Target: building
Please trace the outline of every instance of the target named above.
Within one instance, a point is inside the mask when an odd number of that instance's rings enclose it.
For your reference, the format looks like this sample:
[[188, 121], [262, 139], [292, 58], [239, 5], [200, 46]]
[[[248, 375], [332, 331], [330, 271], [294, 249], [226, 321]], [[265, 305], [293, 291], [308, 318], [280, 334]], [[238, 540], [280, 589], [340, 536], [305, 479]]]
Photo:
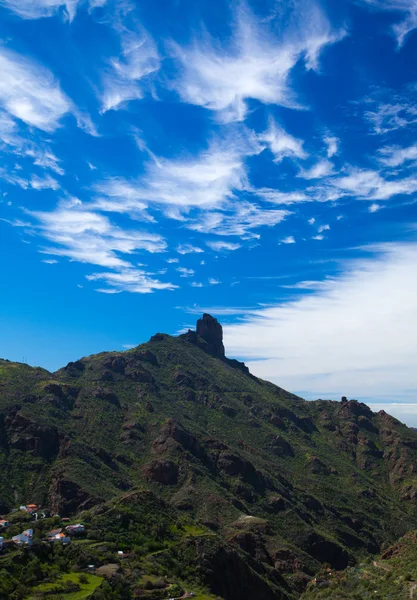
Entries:
[[12, 536], [12, 541], [17, 544], [22, 544], [26, 545], [31, 546], [33, 542], [33, 529], [29, 529], [24, 531], [20, 534], [13, 537]]
[[54, 542], [59, 542], [63, 544], [64, 545], [69, 544], [71, 541], [71, 539], [63, 533], [57, 533], [57, 534], [51, 537], [49, 535], [49, 541]]
[[20, 510], [28, 513], [31, 514], [35, 512], [40, 508], [38, 505], [34, 504], [30, 504], [26, 505], [21, 505], [19, 508]]
[[9, 522], [7, 520], [1, 519], [0, 520], [0, 529], [3, 528], [5, 528], [9, 526]]
[[79, 524], [71, 525], [67, 526], [66, 529], [67, 533], [71, 535], [72, 534], [77, 534], [84, 533], [85, 531], [85, 526], [81, 524], [77, 523]]

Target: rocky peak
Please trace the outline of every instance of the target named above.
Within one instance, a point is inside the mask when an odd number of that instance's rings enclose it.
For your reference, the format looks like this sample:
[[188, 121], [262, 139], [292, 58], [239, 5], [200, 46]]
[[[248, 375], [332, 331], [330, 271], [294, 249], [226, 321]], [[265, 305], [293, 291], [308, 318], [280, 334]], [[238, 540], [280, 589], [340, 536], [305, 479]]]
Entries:
[[223, 332], [222, 327], [216, 319], [210, 315], [205, 313], [202, 318], [197, 321], [196, 332], [198, 336], [205, 340], [208, 345], [207, 351], [214, 356], [219, 357], [225, 357], [225, 351], [223, 343]]

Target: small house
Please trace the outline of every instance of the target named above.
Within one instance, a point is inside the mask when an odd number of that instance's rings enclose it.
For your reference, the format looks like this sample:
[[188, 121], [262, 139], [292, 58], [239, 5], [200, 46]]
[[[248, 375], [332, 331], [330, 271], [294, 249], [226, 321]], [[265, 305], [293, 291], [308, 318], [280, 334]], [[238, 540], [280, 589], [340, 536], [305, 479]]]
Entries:
[[31, 546], [33, 542], [33, 530], [31, 529], [27, 529], [29, 530], [26, 530], [20, 534], [13, 537], [12, 536], [12, 541], [17, 544], [22, 544], [26, 545]]
[[0, 522], [0, 528], [5, 528], [9, 526], [9, 522], [7, 520], [1, 519]]
[[39, 508], [38, 505], [34, 504], [30, 504], [26, 505], [22, 505], [20, 506], [20, 510], [28, 513], [31, 514], [35, 512], [40, 509]]
[[63, 533], [57, 533], [57, 534], [49, 538], [49, 541], [54, 542], [59, 542], [63, 544], [64, 545], [69, 544], [71, 541], [71, 539]]
[[77, 534], [84, 533], [85, 531], [85, 526], [79, 523], [78, 524], [72, 525], [67, 526], [66, 529], [67, 533], [71, 535], [72, 534]]
[[62, 532], [62, 528], [60, 528], [52, 530], [46, 534], [48, 538], [52, 538], [55, 537]]

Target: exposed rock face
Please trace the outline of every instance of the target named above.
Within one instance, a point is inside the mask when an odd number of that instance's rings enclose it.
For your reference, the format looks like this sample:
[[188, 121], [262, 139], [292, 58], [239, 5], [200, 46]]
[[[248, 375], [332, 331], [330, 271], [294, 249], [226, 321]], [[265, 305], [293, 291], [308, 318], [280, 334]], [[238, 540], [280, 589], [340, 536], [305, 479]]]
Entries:
[[216, 319], [210, 315], [205, 313], [202, 318], [197, 321], [196, 334], [206, 341], [208, 345], [207, 351], [214, 356], [219, 357], [225, 357], [225, 351], [223, 343], [223, 332], [222, 327]]
[[9, 442], [10, 448], [17, 449], [26, 452], [32, 452], [34, 456], [39, 456], [47, 460], [54, 458], [58, 454], [59, 446], [59, 436], [58, 432], [55, 428], [42, 426], [28, 419], [19, 413], [7, 416], [5, 420], [5, 425], [8, 431]]
[[60, 474], [55, 477], [50, 488], [48, 502], [52, 511], [58, 513], [62, 516], [66, 517], [78, 510], [87, 509], [103, 500], [99, 498], [93, 498], [75, 482]]
[[142, 468], [146, 479], [166, 485], [175, 485], [178, 480], [179, 469], [177, 464], [170, 460], [156, 460]]

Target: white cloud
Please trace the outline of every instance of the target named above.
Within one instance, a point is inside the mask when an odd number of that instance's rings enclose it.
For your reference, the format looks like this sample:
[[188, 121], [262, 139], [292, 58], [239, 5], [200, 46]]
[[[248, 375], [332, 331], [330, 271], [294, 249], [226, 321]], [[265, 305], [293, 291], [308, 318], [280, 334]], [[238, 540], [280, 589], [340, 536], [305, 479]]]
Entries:
[[323, 140], [327, 147], [327, 157], [330, 158], [337, 154], [338, 152], [340, 141], [337, 137], [328, 135], [323, 138]]
[[208, 282], [210, 286], [211, 285], [217, 285], [221, 283], [221, 281], [215, 278], [209, 278]]
[[281, 162], [285, 157], [305, 159], [308, 155], [303, 148], [303, 141], [294, 137], [287, 132], [272, 119], [270, 119], [268, 130], [259, 136], [259, 140], [265, 143], [273, 154], [275, 158], [275, 162]]
[[149, 76], [159, 70], [160, 64], [159, 54], [156, 45], [148, 33], [144, 31], [136, 32], [127, 30], [125, 27], [121, 27], [121, 53], [120, 57], [112, 59], [104, 77], [101, 101], [103, 112], [121, 108], [123, 104], [129, 101], [142, 98], [149, 83]]
[[185, 278], [193, 276], [195, 273], [196, 272], [192, 269], [190, 269], [183, 267], [178, 267], [176, 270], [180, 273], [180, 277], [184, 277]]
[[214, 212], [208, 212], [202, 215], [200, 219], [190, 222], [186, 227], [204, 233], [210, 233], [220, 235], [255, 236], [251, 230], [264, 226], [274, 226], [284, 220], [291, 213], [286, 210], [270, 210], [261, 208], [256, 205], [241, 201], [237, 202], [233, 205], [233, 211], [228, 213]]
[[255, 190], [254, 189], [254, 193], [265, 201], [268, 202], [279, 205], [289, 205], [297, 203], [308, 202], [313, 201], [313, 199], [306, 195], [303, 191], [299, 191], [283, 192], [275, 189], [269, 188], [259, 188]]
[[316, 221], [317, 220], [313, 217], [309, 219], [308, 218], [308, 222], [310, 225], [314, 225]]
[[392, 29], [397, 39], [398, 46], [401, 47], [404, 43], [406, 38], [413, 30], [417, 28], [417, 0], [362, 0], [362, 3], [372, 8], [379, 10], [392, 11], [396, 13], [403, 13], [403, 20], [395, 24]]
[[292, 244], [296, 243], [295, 238], [292, 236], [287, 236], [281, 240], [281, 243], [286, 244]]
[[333, 169], [333, 165], [330, 161], [323, 159], [314, 165], [309, 169], [304, 170], [304, 169], [299, 172], [298, 177], [306, 179], [318, 179], [326, 177], [332, 173]]
[[330, 230], [330, 225], [326, 224], [322, 225], [318, 227], [318, 232], [320, 233], [324, 232], [322, 231]]
[[377, 171], [370, 170], [352, 169], [349, 175], [338, 178], [332, 180], [331, 185], [347, 195], [352, 195], [361, 199], [376, 200], [385, 200], [397, 195], [402, 194], [408, 195], [417, 192], [417, 178], [411, 177], [388, 180], [381, 176], [381, 174]]
[[240, 244], [222, 241], [209, 241], [205, 243], [211, 248], [216, 251], [222, 252], [223, 251], [232, 251], [236, 250], [240, 248]]
[[106, 288], [98, 288], [97, 291], [104, 293], [111, 294], [123, 292], [138, 293], [144, 294], [153, 292], [156, 290], [172, 290], [178, 287], [170, 283], [163, 283], [153, 278], [147, 273], [138, 269], [128, 268], [123, 269], [118, 272], [112, 272], [96, 273], [85, 277], [90, 281], [103, 281], [109, 286]]
[[322, 234], [319, 234], [314, 236], [310, 239], [317, 241], [321, 241], [324, 240], [324, 236]]
[[322, 288], [295, 300], [258, 310], [239, 323], [224, 326], [225, 344], [229, 354], [245, 358], [252, 372], [289, 390], [303, 394], [308, 389], [312, 397], [337, 397], [344, 395], [356, 398], [399, 400], [406, 398], [415, 399], [417, 392], [417, 344], [417, 243], [377, 246], [372, 256], [345, 264], [343, 274], [335, 279], [326, 280]]
[[267, 30], [265, 21], [261, 30], [254, 16], [240, 9], [233, 27], [234, 35], [228, 47], [221, 47], [218, 41], [205, 34], [200, 34], [189, 47], [174, 46], [173, 54], [181, 64], [180, 75], [173, 85], [184, 102], [194, 104], [216, 112], [222, 122], [242, 121], [248, 112], [247, 99], [255, 99], [267, 104], [276, 104], [288, 107], [300, 107], [289, 85], [290, 72], [302, 58], [306, 69], [317, 69], [320, 53], [326, 46], [334, 43], [342, 37], [343, 33], [333, 31], [327, 19], [315, 3], [307, 0], [297, 4], [297, 10], [274, 24], [281, 28], [277, 36]]
[[[70, 21], [74, 18], [78, 7], [82, 4], [87, 3], [85, 0], [1, 0], [1, 4], [17, 14], [22, 18], [27, 19], [35, 19], [53, 16], [62, 13], [64, 17]], [[90, 0], [88, 4], [91, 9], [105, 4], [107, 0]]]
[[417, 144], [415, 144], [410, 146], [403, 148], [399, 146], [391, 146], [380, 149], [380, 157], [379, 159], [382, 164], [389, 167], [397, 167], [407, 162], [412, 161], [414, 162], [417, 161]]
[[213, 142], [208, 150], [201, 152], [199, 156], [168, 160], [160, 159], [156, 164], [153, 160], [147, 165], [145, 174], [137, 181], [128, 181], [121, 179], [110, 179], [97, 185], [96, 190], [102, 196], [97, 198], [95, 206], [102, 210], [108, 210], [133, 214], [142, 212], [150, 203], [163, 207], [178, 206], [179, 213], [170, 212], [171, 216], [176, 214], [177, 218], [181, 218], [181, 210], [187, 211], [191, 207], [210, 209], [221, 207], [225, 202], [234, 197], [235, 191], [242, 191], [248, 187], [244, 157], [246, 151], [250, 153], [251, 149], [242, 149], [231, 143]]
[[81, 202], [73, 200], [72, 204], [68, 203], [62, 205], [50, 212], [34, 211], [26, 211], [39, 222], [35, 227], [36, 231], [46, 239], [53, 244], [43, 249], [44, 253], [55, 256], [62, 256], [78, 262], [92, 264], [99, 266], [131, 272], [132, 264], [125, 257], [141, 250], [153, 253], [164, 251], [166, 247], [166, 243], [160, 235], [135, 230], [125, 230], [112, 224], [108, 218], [88, 210], [83, 210]]
[[[98, 289], [101, 293], [112, 294], [123, 292], [140, 293], [150, 293], [156, 290], [171, 290], [178, 287], [168, 282], [161, 282], [150, 273], [138, 268], [127, 259], [141, 250], [152, 253], [165, 251], [166, 244], [161, 236], [136, 229], [123, 229], [113, 224], [107, 217], [86, 209], [79, 200], [73, 198], [60, 204], [56, 209], [50, 212], [40, 211], [25, 211], [36, 220], [36, 225], [24, 224], [50, 242], [50, 245], [41, 249], [42, 254], [65, 257], [71, 261], [90, 264], [112, 270], [111, 271], [91, 273], [86, 276], [87, 280], [104, 282], [105, 286]], [[48, 259], [43, 262], [54, 263], [56, 259]]]
[[177, 258], [170, 258], [165, 261], [170, 264], [174, 263], [178, 263], [179, 261], [179, 259]]
[[71, 103], [62, 91], [50, 71], [36, 63], [3, 47], [0, 51], [0, 104], [10, 115], [42, 130], [50, 132], [58, 128], [60, 119], [66, 114], [73, 110]]
[[381, 206], [375, 203], [372, 203], [368, 208], [368, 210], [370, 213], [374, 213], [380, 210]]
[[367, 109], [363, 111], [363, 117], [370, 125], [374, 134], [381, 135], [400, 129], [412, 126], [417, 123], [417, 108], [416, 108], [413, 95], [409, 97], [405, 95], [399, 95], [391, 90], [379, 90], [376, 98], [365, 98], [365, 105]]
[[198, 247], [194, 246], [190, 244], [179, 244], [181, 245], [177, 246], [176, 250], [178, 253], [183, 255], [193, 253], [202, 253], [205, 251], [204, 250]]
[[45, 169], [49, 169], [55, 172], [59, 175], [64, 175], [64, 169], [60, 165], [61, 160], [57, 158], [54, 153], [49, 150], [44, 150], [40, 148], [30, 148], [26, 150], [26, 155], [33, 158], [34, 165], [38, 166]]
[[46, 264], [57, 264], [58, 262], [57, 260], [53, 259], [43, 259], [45, 260], [40, 261]]
[[60, 188], [60, 185], [55, 179], [48, 175], [41, 177], [33, 175], [30, 181], [30, 186], [34, 189], [38, 190], [51, 189], [55, 191]]
[[203, 287], [203, 284], [200, 282], [192, 282], [190, 283], [191, 287], [199, 288]]

